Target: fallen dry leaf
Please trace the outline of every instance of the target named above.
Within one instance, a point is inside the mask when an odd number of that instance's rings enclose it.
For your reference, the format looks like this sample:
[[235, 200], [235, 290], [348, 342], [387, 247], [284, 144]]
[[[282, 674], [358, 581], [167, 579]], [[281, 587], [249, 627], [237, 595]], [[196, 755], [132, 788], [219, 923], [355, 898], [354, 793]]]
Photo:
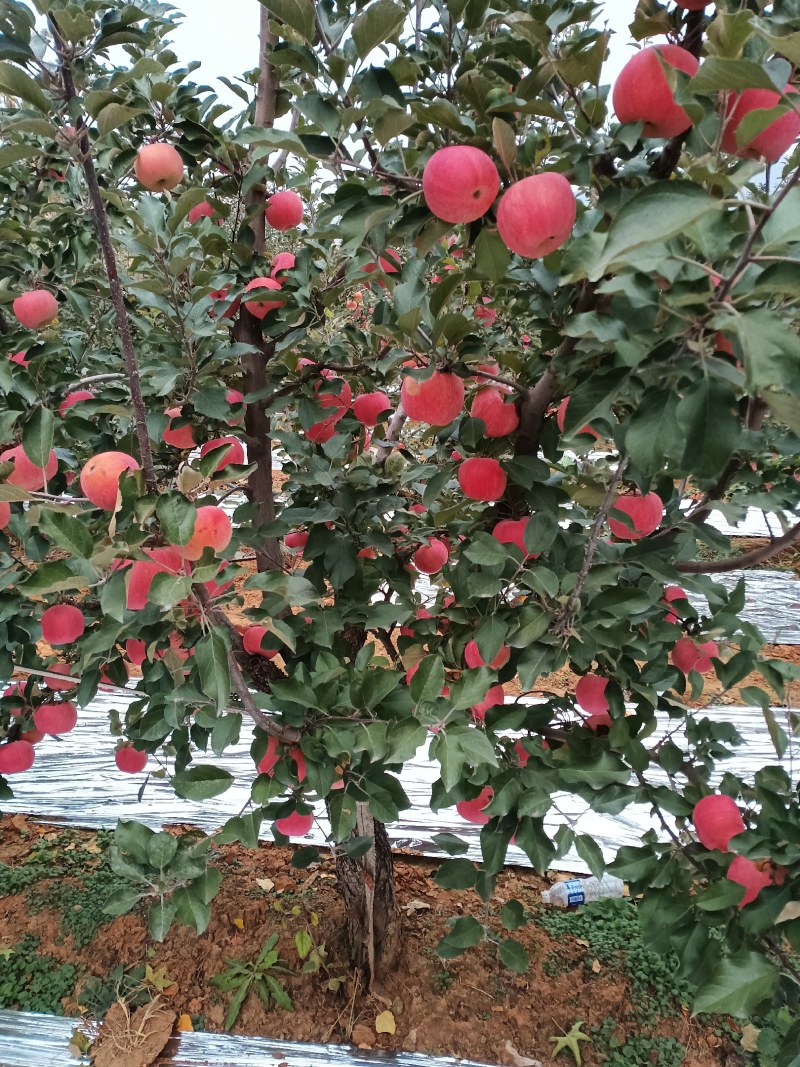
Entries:
[[178, 1032], [193, 1032], [193, 1025], [190, 1014], [182, 1013], [178, 1020], [176, 1028]]
[[512, 1063], [513, 1067], [542, 1067], [542, 1061], [521, 1055], [508, 1039], [505, 1044], [504, 1048]]
[[783, 908], [776, 920], [776, 924], [787, 922], [800, 917], [800, 901], [789, 901]]
[[256, 883], [260, 888], [266, 892], [270, 892], [274, 889], [275, 885], [274, 881], [269, 878], [265, 878], [261, 879], [256, 879]]
[[592, 972], [596, 974], [600, 973], [602, 968], [600, 963], [598, 959], [595, 959], [592, 964], [591, 968]]
[[743, 1028], [740, 1040], [741, 1046], [745, 1052], [755, 1053], [757, 1050], [757, 1046], [760, 1030], [752, 1024], [748, 1022]]
[[391, 1011], [387, 1010], [377, 1016], [375, 1022], [375, 1031], [379, 1034], [386, 1033], [392, 1035], [396, 1034], [396, 1023], [394, 1015]]
[[425, 901], [414, 899], [404, 905], [404, 909], [407, 917], [411, 917], [414, 913], [424, 911], [431, 910], [431, 905]]
[[232, 918], [232, 922], [235, 927], [240, 931], [244, 931], [244, 921], [242, 917], [237, 916], [237, 917]]

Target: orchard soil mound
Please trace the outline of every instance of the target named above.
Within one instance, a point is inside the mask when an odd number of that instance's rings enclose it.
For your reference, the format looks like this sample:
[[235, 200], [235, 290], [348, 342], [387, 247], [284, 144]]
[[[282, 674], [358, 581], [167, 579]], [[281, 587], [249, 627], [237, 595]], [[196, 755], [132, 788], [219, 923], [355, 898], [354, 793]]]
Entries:
[[[13, 962], [21, 943], [34, 944], [54, 974], [61, 963], [75, 967], [75, 987], [49, 1009], [69, 1015], [104, 1014], [122, 988], [120, 970], [137, 977], [139, 1004], [143, 991], [195, 1028], [221, 1032], [231, 996], [210, 983], [230, 959], [253, 962], [270, 934], [279, 934], [277, 948], [290, 973], [278, 976], [292, 999], [294, 1010], [266, 1009], [254, 992], [246, 998], [232, 1032], [311, 1043], [348, 1042], [363, 1047], [424, 1052], [521, 1067], [528, 1056], [548, 1067], [574, 1062], [568, 1052], [553, 1059], [553, 1042], [580, 1021], [581, 1032], [591, 1038], [579, 1045], [585, 1066], [634, 1061], [612, 1059], [628, 1041], [638, 1064], [682, 1064], [686, 1067], [731, 1067], [740, 1063], [736, 1029], [725, 1019], [692, 1018], [687, 997], [664, 976], [664, 960], [641, 953], [627, 956], [632, 941], [628, 901], [611, 902], [624, 920], [621, 927], [611, 911], [597, 937], [582, 924], [590, 912], [561, 912], [541, 905], [539, 893], [549, 883], [528, 870], [509, 869], [501, 876], [493, 901], [483, 905], [472, 892], [444, 891], [433, 882], [438, 863], [409, 855], [396, 856], [397, 889], [404, 923], [403, 958], [387, 985], [371, 993], [346, 963], [340, 936], [344, 916], [330, 857], [302, 871], [291, 866], [293, 850], [266, 843], [253, 850], [236, 845], [212, 845], [212, 863], [225, 874], [205, 935], [176, 924], [161, 945], [149, 939], [145, 915], [139, 911], [105, 922], [98, 887], [102, 876], [114, 880], [107, 863], [108, 833], [54, 829], [17, 814], [0, 818], [0, 959]], [[472, 912], [500, 938], [509, 936], [500, 923], [503, 904], [518, 899], [533, 921], [510, 934], [523, 944], [532, 962], [528, 974], [515, 973], [500, 964], [495, 946], [485, 942], [456, 959], [441, 959], [435, 951], [451, 917]], [[310, 938], [320, 969], [304, 972], [296, 935]], [[377, 1018], [389, 1012], [397, 1032], [378, 1034]], [[18, 1007], [7, 987], [3, 1007]], [[93, 914], [90, 937], [84, 936]]]

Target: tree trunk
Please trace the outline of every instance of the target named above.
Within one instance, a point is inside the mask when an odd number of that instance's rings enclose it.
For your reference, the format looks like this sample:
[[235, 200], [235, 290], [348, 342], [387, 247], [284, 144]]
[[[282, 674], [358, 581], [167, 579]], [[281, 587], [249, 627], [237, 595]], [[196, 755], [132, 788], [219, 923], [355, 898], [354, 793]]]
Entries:
[[394, 968], [399, 957], [401, 919], [396, 897], [392, 853], [384, 824], [374, 819], [366, 803], [358, 803], [355, 835], [372, 837], [374, 846], [368, 852], [356, 860], [340, 853], [337, 859], [338, 885], [345, 904], [345, 934], [352, 963], [368, 976], [370, 990], [376, 981], [380, 983]]

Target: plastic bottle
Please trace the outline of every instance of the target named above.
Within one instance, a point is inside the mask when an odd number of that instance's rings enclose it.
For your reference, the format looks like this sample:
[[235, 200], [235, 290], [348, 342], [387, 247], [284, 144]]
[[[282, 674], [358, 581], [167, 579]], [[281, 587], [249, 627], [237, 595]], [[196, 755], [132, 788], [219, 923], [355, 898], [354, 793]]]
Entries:
[[566, 908], [580, 905], [590, 901], [608, 897], [622, 897], [624, 893], [624, 884], [622, 880], [606, 873], [601, 879], [595, 877], [583, 878], [577, 878], [557, 883], [548, 890], [542, 891], [541, 896], [544, 903]]

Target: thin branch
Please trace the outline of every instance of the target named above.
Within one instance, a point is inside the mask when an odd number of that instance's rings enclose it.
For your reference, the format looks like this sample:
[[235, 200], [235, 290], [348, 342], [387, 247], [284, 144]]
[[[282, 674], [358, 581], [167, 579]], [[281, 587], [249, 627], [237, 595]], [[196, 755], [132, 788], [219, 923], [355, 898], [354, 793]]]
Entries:
[[[83, 168], [96, 225], [116, 318], [117, 328], [125, 363], [133, 410], [135, 431], [139, 448], [143, 473], [148, 492], [157, 494], [158, 486], [147, 427], [147, 411], [142, 392], [139, 371], [129, 322], [106, 213], [92, 156], [87, 128], [82, 114], [77, 117], [76, 127]], [[77, 98], [68, 47], [54, 16], [49, 14], [48, 21], [54, 40], [66, 100], [68, 104]]]
[[676, 570], [682, 573], [722, 573], [754, 566], [776, 555], [785, 549], [800, 541], [800, 523], [797, 523], [781, 537], [770, 541], [768, 544], [739, 555], [716, 561], [694, 561], [676, 564]]
[[376, 463], [380, 466], [384, 465], [388, 457], [394, 449], [395, 444], [399, 441], [401, 433], [407, 419], [407, 415], [401, 403], [398, 403], [397, 409], [390, 420], [381, 446], [376, 449]]
[[123, 379], [127, 376], [122, 372], [109, 372], [89, 376], [77, 381], [72, 385], [71, 390], [79, 386], [85, 386], [102, 382]]

